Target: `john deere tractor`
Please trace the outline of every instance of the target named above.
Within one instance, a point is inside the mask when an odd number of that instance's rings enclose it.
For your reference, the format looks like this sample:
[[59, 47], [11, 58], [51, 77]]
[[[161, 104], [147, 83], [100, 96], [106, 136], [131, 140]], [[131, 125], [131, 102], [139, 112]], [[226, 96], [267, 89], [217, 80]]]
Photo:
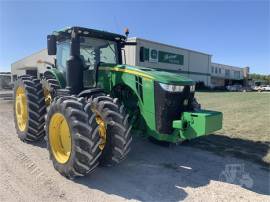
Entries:
[[54, 166], [61, 174], [71, 179], [77, 176], [83, 176], [93, 171], [98, 164], [105, 165], [115, 165], [124, 160], [129, 152], [132, 139], [131, 128], [141, 130], [144, 134], [157, 140], [175, 143], [205, 135], [220, 129], [222, 125], [222, 114], [218, 112], [202, 110], [194, 97], [195, 85], [193, 81], [178, 74], [143, 67], [124, 65], [122, 58], [122, 48], [136, 44], [126, 41], [126, 36], [80, 27], [72, 27], [54, 32], [47, 36], [48, 55], [56, 55], [55, 64], [50, 65], [40, 80], [28, 75], [21, 76], [14, 86], [14, 110], [15, 124], [19, 138], [24, 141], [36, 141], [41, 139], [45, 136], [50, 156]]

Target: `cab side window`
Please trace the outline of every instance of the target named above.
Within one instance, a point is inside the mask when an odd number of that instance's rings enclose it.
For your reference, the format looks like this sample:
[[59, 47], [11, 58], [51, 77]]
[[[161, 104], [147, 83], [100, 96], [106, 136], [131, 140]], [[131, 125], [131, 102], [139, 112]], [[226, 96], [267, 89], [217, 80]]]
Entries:
[[68, 41], [63, 41], [65, 42], [61, 42], [57, 44], [57, 55], [56, 53], [57, 68], [62, 72], [66, 72], [67, 64], [67, 60], [69, 59], [70, 55], [70, 42]]

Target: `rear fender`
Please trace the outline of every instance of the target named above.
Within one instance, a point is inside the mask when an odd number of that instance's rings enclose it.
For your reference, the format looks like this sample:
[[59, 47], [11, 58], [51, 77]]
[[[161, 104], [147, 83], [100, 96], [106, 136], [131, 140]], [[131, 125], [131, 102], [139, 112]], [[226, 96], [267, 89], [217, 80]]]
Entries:
[[88, 97], [88, 98], [95, 94], [100, 93], [105, 93], [104, 89], [98, 88], [91, 88], [93, 89], [88, 89], [84, 90], [77, 95], [77, 97]]

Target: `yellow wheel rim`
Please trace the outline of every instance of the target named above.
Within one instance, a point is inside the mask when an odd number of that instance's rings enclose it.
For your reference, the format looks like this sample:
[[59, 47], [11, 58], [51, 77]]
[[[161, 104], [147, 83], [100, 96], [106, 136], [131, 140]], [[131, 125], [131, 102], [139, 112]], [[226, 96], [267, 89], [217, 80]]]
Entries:
[[49, 125], [49, 139], [51, 150], [55, 158], [58, 162], [62, 164], [66, 163], [69, 159], [71, 152], [71, 136], [69, 127], [66, 119], [63, 115], [59, 113], [55, 113], [51, 118]]
[[98, 115], [96, 115], [96, 121], [99, 126], [99, 134], [101, 141], [99, 145], [100, 150], [103, 150], [105, 146], [106, 142], [106, 125], [104, 120]]
[[43, 89], [43, 90], [45, 101], [46, 106], [49, 106], [50, 105], [52, 101], [52, 97], [50, 91], [46, 88]]
[[21, 87], [18, 87], [16, 91], [15, 106], [16, 118], [18, 127], [21, 132], [23, 132], [27, 129], [26, 128], [28, 121], [28, 113], [27, 100], [26, 96], [25, 89]]

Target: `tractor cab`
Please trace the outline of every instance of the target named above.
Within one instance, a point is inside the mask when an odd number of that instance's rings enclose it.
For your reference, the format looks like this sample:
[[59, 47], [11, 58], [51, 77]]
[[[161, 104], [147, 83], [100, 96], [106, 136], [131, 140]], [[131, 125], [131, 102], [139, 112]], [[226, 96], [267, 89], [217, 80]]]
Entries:
[[92, 29], [77, 27], [71, 27], [55, 32], [47, 36], [48, 55], [56, 55], [55, 67], [62, 73], [66, 82], [66, 87], [70, 90], [72, 94], [76, 94], [86, 88], [96, 87], [97, 84], [98, 68], [101, 64], [122, 64], [121, 52], [121, 48], [125, 42], [126, 37], [121, 35], [111, 33]]

